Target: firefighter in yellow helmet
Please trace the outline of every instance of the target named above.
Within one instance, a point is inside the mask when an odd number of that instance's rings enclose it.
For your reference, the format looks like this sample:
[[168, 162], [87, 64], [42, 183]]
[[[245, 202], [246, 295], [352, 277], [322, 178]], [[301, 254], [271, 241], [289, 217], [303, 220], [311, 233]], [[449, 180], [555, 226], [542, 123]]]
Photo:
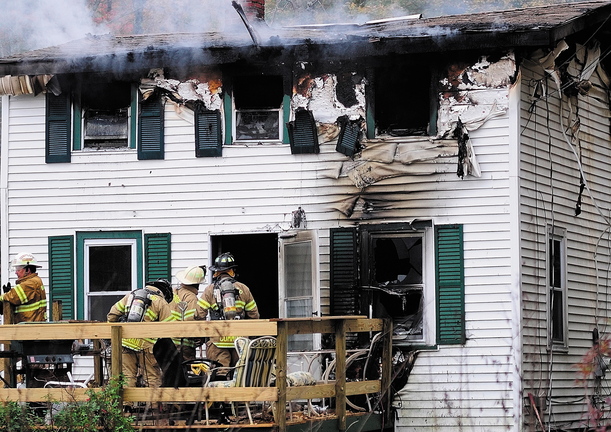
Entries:
[[[143, 322], [172, 321], [173, 317], [168, 303], [172, 301], [173, 295], [170, 282], [165, 279], [158, 279], [147, 283], [145, 288], [138, 289], [128, 294], [113, 305], [107, 316], [108, 322]], [[143, 385], [147, 387], [160, 387], [162, 382], [161, 369], [152, 353], [156, 338], [137, 338], [133, 339], [122, 339], [122, 359], [123, 373], [130, 388], [137, 385], [138, 377], [142, 377]]]
[[16, 285], [12, 288], [9, 283], [3, 287], [3, 292], [0, 296], [0, 300], [11, 303], [15, 306], [15, 323], [24, 322], [39, 322], [47, 320], [47, 301], [44, 286], [41, 279], [37, 273], [37, 269], [41, 267], [37, 262], [36, 258], [30, 253], [26, 252], [22, 252], [17, 254], [11, 262], [11, 265], [15, 272], [17, 277]]
[[[196, 319], [226, 320], [245, 319], [256, 319], [260, 317], [255, 300], [250, 290], [246, 285], [235, 280], [237, 265], [232, 254], [227, 252], [220, 255], [216, 258], [214, 264], [210, 268], [213, 272], [213, 283], [206, 287], [198, 302], [198, 307]], [[225, 367], [235, 366], [238, 356], [234, 346], [235, 336], [212, 337], [206, 344], [206, 358], [220, 362]], [[217, 372], [217, 377], [223, 378], [225, 371]]]
[[[193, 321], [195, 317], [198, 301], [198, 295], [199, 285], [204, 281], [206, 273], [206, 266], [190, 266], [176, 273], [176, 278], [180, 284], [174, 293], [174, 298], [170, 305], [175, 320], [180, 321]], [[190, 360], [194, 360], [196, 355], [196, 347], [202, 343], [197, 339], [191, 338], [173, 338], [175, 344], [182, 356], [183, 361]]]

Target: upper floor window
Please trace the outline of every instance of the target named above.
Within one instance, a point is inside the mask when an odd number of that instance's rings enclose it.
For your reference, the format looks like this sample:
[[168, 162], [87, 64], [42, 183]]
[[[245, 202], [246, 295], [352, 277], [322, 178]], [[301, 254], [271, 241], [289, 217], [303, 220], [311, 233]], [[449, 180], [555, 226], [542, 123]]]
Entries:
[[83, 142], [83, 148], [99, 149], [104, 148], [127, 148], [128, 144], [131, 99], [130, 84], [123, 82], [103, 82], [95, 81], [82, 86], [81, 91], [81, 99]]
[[282, 119], [283, 113], [283, 78], [279, 76], [243, 76], [234, 78], [233, 87], [233, 92], [235, 108], [234, 117], [234, 135], [236, 141], [277, 142], [282, 141], [283, 125]]
[[431, 71], [420, 62], [410, 62], [398, 60], [394, 63], [375, 70], [374, 92], [375, 126], [378, 134], [388, 134], [394, 136], [406, 136], [429, 135], [434, 133], [428, 128], [431, 123]]
[[551, 342], [553, 346], [563, 347], [567, 347], [566, 325], [567, 321], [566, 300], [566, 241], [564, 231], [554, 227], [550, 227], [548, 234], [548, 247], [547, 258], [548, 280], [548, 329]]

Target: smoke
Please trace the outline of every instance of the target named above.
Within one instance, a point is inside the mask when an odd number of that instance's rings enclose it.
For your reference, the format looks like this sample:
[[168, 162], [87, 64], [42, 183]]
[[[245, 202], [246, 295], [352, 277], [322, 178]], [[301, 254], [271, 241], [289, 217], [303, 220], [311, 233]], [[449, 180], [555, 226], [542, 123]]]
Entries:
[[0, 0], [2, 11], [0, 22], [0, 57], [25, 51], [57, 45], [85, 37], [89, 34], [106, 34], [121, 35], [139, 33], [230, 32], [246, 30], [235, 10], [231, 5], [231, 0]]
[[2, 8], [2, 18], [0, 22], [0, 52], [3, 56], [26, 50], [35, 49], [59, 44], [82, 37], [88, 33], [95, 33], [104, 32], [104, 28], [96, 25], [93, 21], [84, 0], [0, 0]]

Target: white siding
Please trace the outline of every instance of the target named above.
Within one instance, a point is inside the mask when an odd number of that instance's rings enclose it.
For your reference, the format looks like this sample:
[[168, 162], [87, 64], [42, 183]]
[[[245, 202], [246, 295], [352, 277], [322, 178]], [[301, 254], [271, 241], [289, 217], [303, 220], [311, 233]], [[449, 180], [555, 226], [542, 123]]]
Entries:
[[[579, 193], [580, 175], [575, 155], [562, 135], [559, 117], [560, 107], [559, 95], [552, 80], [544, 78], [540, 70], [526, 62], [523, 72], [522, 100], [521, 195], [521, 206], [523, 330], [524, 398], [530, 392], [537, 396], [551, 397], [551, 404], [545, 412], [544, 421], [560, 428], [582, 428], [586, 411], [587, 395], [592, 393], [591, 383], [583, 385], [574, 382], [578, 378], [576, 365], [592, 345], [592, 331], [596, 326], [604, 337], [608, 331], [609, 300], [607, 289], [609, 282], [609, 244], [608, 233], [609, 203], [611, 199], [609, 168], [611, 161], [609, 127], [609, 101], [605, 87], [600, 81], [604, 73], [600, 68], [591, 78], [594, 88], [589, 95], [576, 97], [571, 100], [572, 110], [578, 114], [581, 123], [579, 134], [580, 144], [574, 142], [592, 197], [586, 189], [583, 194], [582, 214], [575, 216], [575, 208]], [[568, 350], [549, 352], [547, 345], [546, 225], [553, 225], [566, 230], [568, 307]], [[532, 84], [541, 79], [549, 88], [549, 97], [531, 106]], [[567, 126], [567, 97], [563, 96], [564, 126]], [[535, 419], [529, 407], [525, 420], [534, 425]], [[601, 217], [596, 206], [604, 213]]]
[[512, 374], [516, 366], [511, 346], [517, 332], [512, 320], [512, 296], [517, 294], [512, 283], [510, 261], [510, 210], [508, 116], [496, 117], [471, 135], [483, 177], [459, 179], [456, 175], [455, 159], [451, 159], [446, 174], [395, 177], [381, 181], [360, 192], [347, 178], [331, 179], [323, 175], [328, 166], [348, 159], [335, 151], [335, 143], [323, 144], [319, 155], [291, 155], [288, 146], [225, 146], [222, 158], [194, 158], [193, 125], [177, 115], [170, 105], [166, 106], [166, 160], [138, 161], [136, 151], [81, 152], [73, 154], [71, 163], [44, 164], [44, 97], [21, 96], [12, 98], [9, 118], [8, 231], [11, 253], [24, 249], [32, 251], [44, 265], [40, 273], [44, 281], [48, 278], [47, 237], [53, 235], [67, 235], [79, 230], [114, 230], [141, 229], [145, 232], [172, 232], [172, 273], [190, 263], [194, 256], [209, 259], [209, 234], [266, 232], [288, 227], [291, 213], [300, 206], [307, 212], [308, 229], [317, 229], [320, 236], [320, 281], [323, 312], [329, 313], [329, 228], [355, 224], [333, 208], [342, 200], [358, 194], [365, 198], [382, 198], [393, 203], [387, 210], [376, 210], [365, 222], [431, 220], [437, 224], [455, 223], [464, 225], [467, 342], [464, 347], [442, 346], [438, 350], [420, 353], [406, 386], [397, 397], [395, 404], [399, 409], [397, 427], [401, 431], [439, 430], [440, 426], [451, 425], [457, 430], [505, 431], [514, 425]]

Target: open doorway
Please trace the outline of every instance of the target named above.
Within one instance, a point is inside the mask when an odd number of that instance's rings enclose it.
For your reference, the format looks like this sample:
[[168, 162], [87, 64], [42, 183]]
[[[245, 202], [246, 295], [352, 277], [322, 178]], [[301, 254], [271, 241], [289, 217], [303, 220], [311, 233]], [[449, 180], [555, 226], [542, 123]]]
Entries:
[[237, 262], [237, 280], [245, 284], [250, 288], [257, 303], [261, 318], [267, 319], [279, 317], [278, 306], [278, 240], [276, 234], [245, 234], [215, 235], [211, 236], [211, 263], [215, 257], [224, 252], [231, 252]]

